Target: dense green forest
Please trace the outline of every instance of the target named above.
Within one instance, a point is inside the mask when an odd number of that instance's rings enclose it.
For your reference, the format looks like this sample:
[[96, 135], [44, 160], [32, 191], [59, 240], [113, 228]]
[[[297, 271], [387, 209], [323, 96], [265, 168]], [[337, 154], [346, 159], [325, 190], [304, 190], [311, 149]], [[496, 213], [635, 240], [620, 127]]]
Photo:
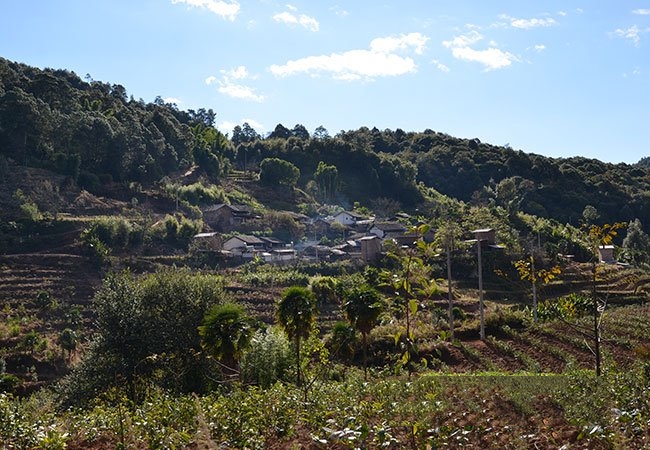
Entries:
[[21, 164], [55, 170], [93, 192], [110, 183], [153, 183], [171, 173], [198, 165], [210, 180], [217, 183], [233, 169], [258, 170], [265, 159], [279, 159], [299, 170], [287, 178], [267, 177], [270, 183], [295, 183], [308, 192], [320, 195], [320, 201], [350, 206], [356, 202], [369, 207], [388, 204], [398, 209], [422, 211], [432, 190], [470, 204], [502, 206], [509, 211], [521, 211], [575, 225], [582, 219], [582, 212], [587, 205], [594, 206], [603, 222], [639, 220], [646, 227], [650, 226], [650, 171], [645, 157], [636, 165], [606, 163], [582, 157], [551, 158], [484, 143], [476, 139], [461, 139], [428, 129], [420, 132], [363, 128], [331, 134], [321, 126], [311, 134], [299, 123], [291, 129], [279, 124], [266, 136], [261, 136], [247, 124], [235, 128], [229, 137], [215, 129], [215, 112], [205, 109], [182, 111], [158, 98], [152, 103], [130, 98], [123, 86], [80, 77], [67, 70], [39, 69], [0, 58], [0, 154]]

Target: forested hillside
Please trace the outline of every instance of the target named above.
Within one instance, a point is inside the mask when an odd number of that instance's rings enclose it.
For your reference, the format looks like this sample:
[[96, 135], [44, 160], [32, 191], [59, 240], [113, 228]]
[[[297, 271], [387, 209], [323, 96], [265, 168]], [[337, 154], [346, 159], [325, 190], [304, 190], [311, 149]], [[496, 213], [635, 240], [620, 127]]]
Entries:
[[297, 168], [296, 177], [276, 177], [283, 166], [273, 166], [267, 182], [295, 184], [324, 202], [350, 206], [355, 202], [365, 206], [392, 209], [421, 210], [431, 188], [449, 197], [473, 204], [502, 206], [510, 212], [521, 211], [578, 225], [587, 204], [594, 206], [603, 222], [627, 221], [638, 218], [646, 228], [650, 225], [650, 171], [645, 158], [635, 165], [605, 163], [587, 158], [551, 158], [483, 143], [476, 139], [461, 139], [428, 129], [421, 132], [361, 128], [332, 135], [321, 126], [311, 134], [300, 124], [290, 129], [280, 124], [267, 136], [261, 136], [247, 124], [235, 128], [229, 138], [214, 128], [216, 114], [212, 110], [184, 111], [157, 98], [152, 104], [129, 97], [125, 87], [78, 76], [68, 70], [38, 69], [0, 58], [0, 154], [20, 164], [55, 170], [89, 191], [101, 191], [102, 187], [117, 182], [126, 185], [131, 182], [150, 184], [178, 170], [187, 170], [196, 164], [213, 183], [222, 180], [231, 169], [258, 170], [263, 159], [276, 158]]
[[310, 133], [303, 125], [280, 125], [263, 137], [246, 122], [225, 135], [215, 127], [216, 113], [209, 109], [183, 111], [159, 98], [150, 103], [130, 97], [125, 88], [63, 70], [39, 69], [0, 58], [0, 441], [12, 448], [485, 448], [648, 448], [649, 440], [650, 331], [648, 301], [650, 294], [650, 165], [647, 156], [634, 165], [610, 164], [584, 158], [550, 158], [432, 131], [412, 132], [363, 128], [332, 134], [322, 126]]

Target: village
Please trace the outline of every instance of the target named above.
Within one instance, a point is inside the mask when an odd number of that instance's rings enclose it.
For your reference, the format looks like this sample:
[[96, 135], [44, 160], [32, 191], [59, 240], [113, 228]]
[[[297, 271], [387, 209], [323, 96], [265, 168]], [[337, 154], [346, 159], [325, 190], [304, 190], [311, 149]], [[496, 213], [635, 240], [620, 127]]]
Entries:
[[[241, 205], [216, 204], [203, 209], [204, 223], [214, 231], [198, 233], [193, 239], [192, 252], [207, 252], [217, 255], [234, 265], [256, 259], [268, 263], [284, 264], [298, 261], [317, 262], [324, 261], [331, 262], [340, 260], [351, 259], [367, 263], [375, 261], [381, 254], [387, 241], [391, 241], [400, 246], [411, 246], [417, 238], [416, 234], [408, 232], [408, 227], [405, 223], [410, 217], [403, 213], [389, 219], [379, 220], [348, 211], [342, 211], [332, 216], [322, 217], [314, 219], [300, 213], [286, 212], [305, 229], [305, 238], [299, 242], [286, 242], [273, 237], [239, 233], [244, 223], [256, 217], [249, 207]], [[330, 240], [338, 243], [331, 245], [324, 245], [321, 238], [338, 234], [337, 239]], [[433, 233], [428, 233], [425, 239], [433, 240]]]

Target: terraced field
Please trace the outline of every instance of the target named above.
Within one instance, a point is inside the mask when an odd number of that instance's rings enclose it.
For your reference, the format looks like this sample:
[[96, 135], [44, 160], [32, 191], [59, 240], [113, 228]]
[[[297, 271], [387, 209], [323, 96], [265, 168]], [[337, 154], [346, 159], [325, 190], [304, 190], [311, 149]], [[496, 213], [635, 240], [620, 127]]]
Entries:
[[[50, 250], [44, 251], [0, 256], [0, 356], [7, 361], [7, 371], [24, 379], [28, 390], [55, 380], [65, 372], [70, 362], [57, 342], [63, 329], [70, 328], [78, 332], [80, 348], [92, 332], [92, 316], [91, 299], [101, 285], [102, 269], [95, 266], [74, 247], [74, 233], [68, 230], [40, 238]], [[572, 368], [593, 368], [592, 340], [575, 326], [561, 322], [545, 323], [519, 330], [502, 328], [482, 342], [474, 332], [461, 333], [459, 339], [452, 343], [431, 338], [432, 342], [421, 342], [422, 348], [437, 349], [427, 357], [440, 360], [434, 366], [444, 371], [459, 372], [469, 371], [546, 372], [559, 373]], [[598, 287], [599, 292], [609, 300], [603, 324], [603, 346], [606, 365], [628, 366], [635, 360], [635, 349], [650, 342], [650, 310], [647, 304], [648, 277], [629, 269], [612, 266], [606, 268]], [[284, 288], [280, 286], [246, 286], [227, 277], [227, 291], [265, 324], [274, 324], [276, 304]], [[565, 268], [559, 281], [543, 288], [542, 298], [551, 298], [571, 292], [588, 292], [590, 288], [590, 267], [575, 264]], [[178, 264], [178, 258], [149, 257], [131, 257], [113, 265], [117, 267], [133, 264], [146, 272], [162, 265]], [[336, 322], [344, 318], [337, 304], [328, 304], [319, 307], [319, 328], [325, 335]], [[459, 290], [459, 305], [467, 314], [466, 322], [477, 320], [476, 291], [472, 289]], [[506, 301], [488, 302], [488, 311], [510, 307]], [[380, 345], [385, 354], [393, 352], [392, 336]], [[445, 309], [445, 300], [435, 301], [437, 307]], [[590, 318], [586, 318], [581, 325], [588, 327]]]

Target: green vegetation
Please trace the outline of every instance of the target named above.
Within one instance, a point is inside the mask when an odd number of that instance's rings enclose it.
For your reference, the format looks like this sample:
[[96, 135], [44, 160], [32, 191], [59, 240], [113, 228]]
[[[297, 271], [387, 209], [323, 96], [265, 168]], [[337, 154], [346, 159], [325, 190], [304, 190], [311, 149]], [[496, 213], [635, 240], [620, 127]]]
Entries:
[[603, 448], [641, 448], [649, 444], [650, 405], [646, 394], [647, 381], [639, 369], [598, 379], [585, 372], [547, 376], [484, 374], [466, 376], [432, 375], [409, 381], [387, 378], [364, 384], [362, 377], [351, 374], [346, 381], [323, 384], [308, 403], [302, 403], [300, 390], [288, 384], [276, 384], [266, 389], [235, 387], [229, 391], [205, 396], [173, 396], [162, 390], [149, 390], [142, 403], [133, 404], [117, 389], [89, 409], [58, 412], [44, 394], [25, 401], [0, 393], [0, 435], [6, 445], [22, 448], [62, 448], [67, 444], [91, 446], [108, 443], [125, 448], [143, 445], [147, 448], [177, 448], [189, 445], [224, 446], [231, 448], [267, 448], [272, 446], [313, 445], [348, 448], [414, 448], [478, 446], [482, 448], [501, 448], [505, 446], [553, 448], [569, 445]]
[[[552, 159], [431, 131], [411, 132], [362, 128], [332, 135], [320, 126], [312, 136], [300, 123], [289, 129], [280, 124], [264, 138], [247, 124], [235, 127], [230, 139], [215, 129], [212, 110], [182, 111], [158, 98], [151, 104], [129, 98], [124, 87], [80, 78], [69, 71], [34, 68], [0, 59], [0, 422], [0, 442], [9, 448], [524, 448], [641, 448], [650, 445], [648, 390], [650, 380], [649, 264], [650, 170], [645, 158], [637, 165], [612, 165], [582, 158]], [[269, 246], [243, 265], [235, 250], [221, 251], [223, 242], [239, 233], [265, 239]], [[395, 229], [374, 258], [363, 252], [371, 225]], [[344, 210], [372, 219], [350, 225], [324, 220]], [[603, 245], [615, 245], [614, 257], [630, 265], [598, 264]], [[472, 229], [493, 228], [496, 241], [476, 245]], [[288, 255], [303, 247], [308, 258], [267, 263], [275, 254]], [[336, 262], [346, 252], [364, 256]], [[483, 290], [477, 292], [480, 261]]]

